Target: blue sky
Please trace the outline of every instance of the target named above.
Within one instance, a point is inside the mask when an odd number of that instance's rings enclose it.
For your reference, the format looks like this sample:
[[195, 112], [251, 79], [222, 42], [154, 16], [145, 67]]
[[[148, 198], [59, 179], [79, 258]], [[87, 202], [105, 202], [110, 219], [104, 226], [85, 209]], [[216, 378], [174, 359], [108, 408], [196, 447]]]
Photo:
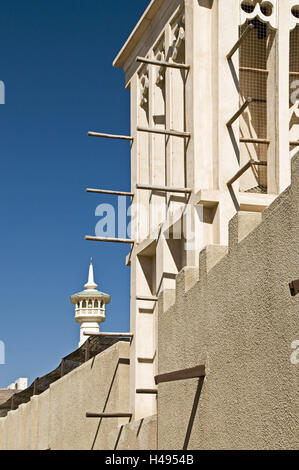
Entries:
[[124, 78], [122, 70], [111, 68], [113, 60], [148, 4], [150, 0], [63, 0], [51, 2], [38, 0], [1, 1], [0, 28], [0, 78], [6, 85], [6, 105], [0, 105], [0, 199], [1, 215], [0, 248], [0, 339], [6, 346], [6, 365], [0, 365], [0, 389], [21, 376], [32, 380], [56, 367], [63, 356], [76, 349], [79, 338], [79, 326], [74, 320], [74, 311], [69, 299], [70, 295], [81, 290], [87, 279], [89, 260], [93, 256], [95, 267], [95, 279], [101, 290], [110, 294], [113, 299], [107, 310], [106, 322], [102, 326], [102, 331], [127, 331], [129, 327], [129, 268], [125, 266], [125, 258], [129, 251], [129, 246], [88, 242], [83, 239], [86, 234], [94, 235], [96, 222], [95, 209], [99, 203], [116, 202], [115, 198], [85, 193], [85, 187], [130, 190], [130, 151], [128, 142], [105, 140], [87, 137], [88, 130], [130, 134], [129, 92], [124, 89]]

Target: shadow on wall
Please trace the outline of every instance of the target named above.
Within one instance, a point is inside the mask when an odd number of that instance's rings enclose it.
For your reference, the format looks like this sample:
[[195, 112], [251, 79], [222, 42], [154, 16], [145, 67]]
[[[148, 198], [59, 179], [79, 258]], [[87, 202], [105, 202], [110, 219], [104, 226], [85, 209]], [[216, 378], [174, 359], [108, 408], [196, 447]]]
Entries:
[[[114, 450], [118, 450], [117, 449], [122, 432], [124, 428], [124, 425], [121, 425], [120, 428], [116, 441], [114, 448]], [[136, 434], [137, 439], [142, 429], [144, 421], [144, 418], [142, 418], [139, 425]]]
[[[118, 368], [120, 364], [124, 364], [128, 365], [130, 363], [129, 359], [121, 358], [120, 358], [115, 368], [115, 369], [111, 382], [109, 389], [102, 412], [103, 414], [106, 410], [107, 404], [108, 404], [113, 385], [117, 374]], [[103, 418], [100, 418], [100, 419], [93, 441], [91, 448], [91, 450], [95, 450], [94, 449], [100, 429], [102, 422]], [[116, 442], [115, 447], [116, 450], [116, 447], [120, 438], [123, 426], [121, 426], [120, 429]], [[93, 361], [92, 364], [93, 366]]]
[[117, 438], [115, 443], [114, 450], [117, 450], [118, 444], [124, 427], [125, 426], [121, 425], [119, 431]]
[[214, 1], [215, 0], [198, 0], [199, 7], [200, 6], [206, 8], [212, 9]]
[[204, 377], [199, 378], [199, 379], [194, 399], [190, 416], [184, 441], [183, 450], [187, 450], [188, 448], [189, 443], [195, 418], [197, 411], [200, 397], [203, 385], [204, 379]]

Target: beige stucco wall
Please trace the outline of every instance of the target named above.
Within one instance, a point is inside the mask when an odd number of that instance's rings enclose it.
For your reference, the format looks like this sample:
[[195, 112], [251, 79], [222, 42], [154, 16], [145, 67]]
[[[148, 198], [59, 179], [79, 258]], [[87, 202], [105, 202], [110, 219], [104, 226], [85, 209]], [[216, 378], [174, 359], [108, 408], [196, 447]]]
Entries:
[[210, 246], [200, 254], [199, 270], [185, 267], [177, 278], [174, 306], [165, 311], [159, 299], [159, 374], [205, 363], [207, 375], [203, 381], [195, 379], [158, 385], [158, 415], [127, 424], [118, 420], [85, 419], [85, 411], [129, 411], [129, 343], [120, 342], [56, 382], [45, 392], [0, 420], [0, 449], [183, 449], [297, 449], [296, 426], [298, 419], [298, 404], [296, 400], [298, 366], [291, 364], [291, 343], [299, 337], [298, 324], [299, 296], [291, 298], [288, 283], [299, 277], [299, 155], [292, 161], [292, 184], [263, 214], [240, 212], [232, 219], [229, 230], [230, 240], [229, 248]]
[[157, 450], [157, 414], [128, 424], [122, 428], [117, 447], [118, 450]]
[[[200, 254], [200, 274], [198, 282], [186, 293], [186, 285], [191, 273], [186, 269], [177, 277], [176, 303], [165, 312], [161, 303], [159, 315], [159, 372], [161, 373], [206, 363], [207, 374], [202, 384], [196, 379], [159, 385], [158, 416], [158, 448], [181, 449], [185, 447], [192, 449], [288, 449], [299, 448], [295, 425], [298, 420], [298, 403], [296, 399], [298, 388], [298, 366], [291, 364], [291, 343], [299, 337], [298, 324], [299, 296], [291, 298], [288, 283], [299, 278], [299, 155], [292, 160], [292, 184], [265, 212], [259, 224], [258, 215], [239, 213], [231, 220], [229, 251], [214, 268], [207, 272], [216, 247], [209, 247]], [[250, 228], [259, 225], [244, 239], [238, 242]]]
[[16, 410], [9, 412], [6, 418], [0, 418], [0, 449], [4, 450], [8, 449], [43, 450], [50, 449], [102, 449], [127, 448], [156, 448], [157, 439], [155, 418], [151, 418], [146, 421], [132, 424], [126, 429], [127, 419], [105, 419], [101, 421], [97, 419], [87, 419], [85, 415], [86, 411], [95, 412], [113, 412], [118, 411], [125, 412], [129, 411], [129, 343], [120, 342], [105, 351], [51, 385], [49, 389], [40, 395], [34, 397], [27, 403], [22, 405]]

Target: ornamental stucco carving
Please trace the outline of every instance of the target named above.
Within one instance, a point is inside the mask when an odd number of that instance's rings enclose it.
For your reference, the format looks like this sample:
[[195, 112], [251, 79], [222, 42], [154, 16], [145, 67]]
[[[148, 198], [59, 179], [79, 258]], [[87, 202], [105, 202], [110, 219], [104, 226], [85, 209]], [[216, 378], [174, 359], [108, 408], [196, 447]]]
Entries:
[[257, 17], [264, 23], [269, 23], [273, 29], [278, 29], [278, 0], [266, 0], [268, 1], [260, 0], [240, 0], [240, 14], [241, 12], [240, 24], [243, 25], [247, 20], [251, 20]]
[[173, 24], [172, 29], [173, 38], [172, 49], [173, 50], [172, 55], [172, 60], [176, 60], [179, 54], [180, 50], [181, 47], [185, 39], [185, 15], [183, 14], [179, 16], [175, 23]]
[[[160, 86], [164, 83], [165, 79], [165, 67], [163, 66], [158, 68], [157, 74], [156, 85]], [[165, 61], [165, 47], [163, 43], [155, 52], [155, 60], [160, 61]]]
[[299, 0], [290, 0], [290, 30], [293, 30], [299, 23]]
[[[270, 24], [272, 28], [277, 29], [278, 27], [278, 14], [279, 0], [240, 0], [240, 24], [243, 25], [247, 20], [251, 20], [257, 17], [263, 22]], [[299, 0], [289, 0], [289, 4], [290, 8], [289, 12], [290, 30], [294, 29], [299, 23]]]
[[149, 85], [149, 70], [148, 66], [144, 66], [139, 76], [140, 86], [140, 106], [144, 107], [148, 105]]

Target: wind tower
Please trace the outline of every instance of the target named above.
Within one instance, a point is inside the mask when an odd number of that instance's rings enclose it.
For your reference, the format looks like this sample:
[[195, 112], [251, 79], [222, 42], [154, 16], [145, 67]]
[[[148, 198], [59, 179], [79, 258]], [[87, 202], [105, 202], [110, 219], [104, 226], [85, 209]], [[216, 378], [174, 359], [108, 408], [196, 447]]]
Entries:
[[[167, 340], [163, 328], [164, 314], [196, 283], [202, 272], [212, 268], [229, 250], [229, 222], [237, 213], [240, 226], [261, 222], [264, 210], [291, 184], [291, 158], [298, 151], [299, 81], [299, 0], [152, 0], [113, 64], [124, 71], [126, 88], [131, 92], [131, 133], [125, 136], [89, 131], [88, 136], [126, 140], [130, 142], [131, 160], [131, 192], [88, 188], [88, 192], [119, 195], [132, 198], [130, 238], [87, 236], [87, 241], [127, 243], [131, 248], [125, 263], [131, 267], [131, 296], [130, 317], [131, 321], [130, 390], [131, 408], [135, 421], [157, 413], [156, 376], [168, 371], [160, 370], [159, 344]], [[200, 253], [206, 249], [211, 261], [208, 268], [202, 263]], [[177, 276], [182, 270], [186, 274], [183, 288], [177, 281]], [[177, 354], [177, 365], [182, 359], [182, 354]], [[187, 312], [181, 312], [182, 319], [188, 318]]]
[[91, 258], [89, 269], [88, 281], [84, 286], [85, 290], [71, 296], [71, 301], [75, 306], [75, 320], [81, 324], [80, 329], [80, 336], [79, 347], [87, 340], [88, 336], [85, 336], [85, 333], [93, 334], [94, 333], [98, 333], [100, 329], [99, 324], [105, 321], [105, 314], [106, 304], [110, 303], [110, 296], [97, 290], [98, 285], [94, 282], [94, 274], [92, 260]]

